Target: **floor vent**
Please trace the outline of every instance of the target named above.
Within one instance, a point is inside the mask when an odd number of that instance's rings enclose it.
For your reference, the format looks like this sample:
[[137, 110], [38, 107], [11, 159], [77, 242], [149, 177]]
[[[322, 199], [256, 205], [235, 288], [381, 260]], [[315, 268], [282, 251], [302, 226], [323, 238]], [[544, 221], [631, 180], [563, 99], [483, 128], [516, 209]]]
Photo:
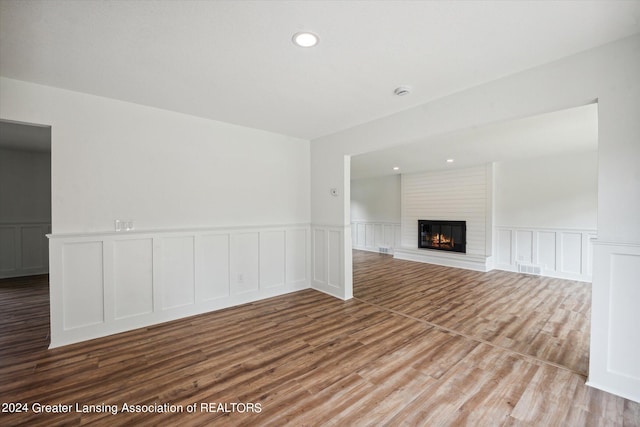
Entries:
[[539, 265], [523, 264], [518, 264], [518, 272], [523, 273], [536, 275], [540, 275], [541, 273], [541, 268]]

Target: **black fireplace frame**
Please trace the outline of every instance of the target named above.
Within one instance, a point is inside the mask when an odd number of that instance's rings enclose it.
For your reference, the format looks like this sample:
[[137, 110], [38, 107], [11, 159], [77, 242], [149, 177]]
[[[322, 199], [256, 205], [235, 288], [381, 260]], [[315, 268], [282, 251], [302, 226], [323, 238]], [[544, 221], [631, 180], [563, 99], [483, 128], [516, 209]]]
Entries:
[[[418, 220], [418, 249], [425, 249], [438, 250], [452, 252], [466, 253], [466, 221], [433, 220]], [[436, 227], [444, 226], [461, 227], [462, 236], [463, 236], [462, 242], [454, 242], [453, 248], [446, 248], [428, 245], [424, 245], [423, 233], [431, 233], [431, 231], [425, 231], [425, 227], [431, 230], [431, 227]]]

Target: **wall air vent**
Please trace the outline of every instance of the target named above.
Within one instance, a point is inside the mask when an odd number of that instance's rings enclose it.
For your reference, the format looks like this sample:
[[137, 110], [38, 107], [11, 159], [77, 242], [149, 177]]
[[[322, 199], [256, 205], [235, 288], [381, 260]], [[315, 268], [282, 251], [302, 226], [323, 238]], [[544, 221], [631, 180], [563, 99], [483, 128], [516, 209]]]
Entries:
[[527, 264], [523, 264], [517, 263], [518, 268], [518, 272], [527, 274], [540, 275], [541, 275], [541, 266], [537, 265]]

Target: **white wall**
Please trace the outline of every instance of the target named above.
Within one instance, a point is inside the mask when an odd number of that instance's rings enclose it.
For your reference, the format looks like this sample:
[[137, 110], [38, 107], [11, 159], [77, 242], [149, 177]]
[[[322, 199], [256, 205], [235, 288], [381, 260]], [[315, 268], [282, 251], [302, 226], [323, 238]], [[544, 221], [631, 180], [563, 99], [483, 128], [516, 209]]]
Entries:
[[[350, 245], [349, 214], [348, 200], [331, 200], [327, 190], [332, 187], [349, 188], [349, 169], [344, 167], [344, 157], [424, 140], [449, 132], [586, 104], [598, 101], [599, 126], [598, 171], [598, 239], [594, 257], [593, 308], [589, 384], [640, 401], [640, 375], [633, 360], [640, 360], [640, 329], [635, 327], [638, 319], [610, 316], [608, 295], [615, 294], [614, 301], [633, 301], [638, 305], [637, 286], [633, 287], [633, 278], [640, 274], [640, 222], [640, 171], [636, 165], [640, 155], [640, 66], [640, 34], [613, 43], [466, 90], [390, 116], [312, 141], [311, 198], [312, 228], [317, 224], [331, 224], [342, 229], [343, 246]], [[343, 274], [342, 287], [333, 293], [347, 299], [351, 294], [352, 284], [349, 253], [345, 252], [342, 265], [335, 268]], [[615, 330], [623, 339], [609, 341], [610, 333]], [[615, 249], [618, 258], [608, 256]], [[312, 263], [322, 263], [323, 259], [314, 259]], [[616, 360], [615, 369], [608, 363]]]
[[594, 151], [573, 153], [558, 156], [499, 162], [495, 164], [495, 225], [502, 226], [546, 228], [583, 229], [595, 230], [597, 226], [597, 209], [598, 153]]
[[400, 223], [400, 211], [401, 199], [400, 194], [401, 180], [400, 175], [390, 175], [378, 177], [351, 180], [351, 221], [366, 222], [381, 222]]
[[0, 278], [4, 278], [48, 273], [48, 244], [45, 234], [50, 231], [51, 215], [51, 168], [50, 153], [44, 152], [9, 149], [0, 149]]
[[596, 237], [597, 217], [597, 173], [598, 153], [594, 151], [563, 154], [558, 156], [500, 162], [495, 164], [495, 223], [496, 227], [494, 267], [509, 271], [538, 272], [543, 275], [588, 282], [592, 281], [593, 253], [592, 240]]
[[[311, 151], [312, 157], [312, 223], [346, 224], [349, 218], [345, 204], [326, 202], [331, 199], [326, 190], [335, 185], [348, 185], [349, 181], [341, 168], [344, 157], [420, 141], [428, 142], [433, 137], [457, 130], [579, 106], [598, 100], [599, 116], [599, 168], [603, 167], [602, 161], [606, 159], [607, 187], [613, 197], [637, 194], [635, 169], [629, 163], [636, 160], [634, 155], [638, 145], [632, 137], [638, 126], [634, 108], [640, 63], [637, 53], [640, 36], [635, 36], [614, 43], [469, 89], [396, 114], [312, 141]], [[599, 206], [613, 216], [621, 218], [626, 223], [640, 216], [640, 197], [637, 202], [631, 199], [627, 211]], [[610, 218], [605, 229], [598, 227], [601, 236], [621, 237], [616, 231], [618, 222]], [[631, 241], [640, 241], [640, 227], [633, 227]], [[620, 170], [608, 170], [618, 165]], [[599, 201], [604, 196], [599, 190]], [[625, 182], [618, 185], [613, 184], [618, 181]]]
[[[309, 141], [95, 96], [8, 79], [0, 77], [0, 111], [3, 119], [52, 126], [52, 234], [50, 242], [51, 346], [55, 346], [310, 287], [309, 180], [310, 168]], [[135, 231], [114, 233], [114, 219], [133, 220]]]
[[0, 110], [4, 119], [52, 125], [52, 216], [54, 233], [101, 232], [114, 230], [113, 219], [133, 220], [136, 229], [156, 229], [222, 226], [303, 223], [309, 222], [309, 142], [295, 138], [114, 100], [3, 78], [0, 82]]
[[352, 247], [356, 249], [392, 254], [395, 248], [400, 246], [401, 190], [401, 175], [388, 175], [384, 176], [351, 180], [350, 192], [351, 196], [351, 217]]

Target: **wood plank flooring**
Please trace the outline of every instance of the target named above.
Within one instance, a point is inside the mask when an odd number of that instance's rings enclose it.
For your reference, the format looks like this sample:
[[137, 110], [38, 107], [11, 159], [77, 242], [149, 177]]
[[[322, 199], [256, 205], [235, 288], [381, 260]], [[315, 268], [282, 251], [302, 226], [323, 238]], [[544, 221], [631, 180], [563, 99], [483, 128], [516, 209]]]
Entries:
[[354, 251], [354, 295], [361, 300], [410, 316], [469, 337], [565, 367], [585, 376], [588, 372], [591, 290], [590, 283], [571, 281], [531, 275], [517, 274], [496, 270], [486, 273], [393, 259], [392, 257], [361, 251]]
[[[529, 277], [508, 273], [486, 276], [453, 269], [439, 270], [437, 280], [431, 274], [433, 266], [400, 262], [389, 257], [357, 252], [354, 256], [355, 299], [344, 302], [310, 289], [258, 302], [47, 351], [48, 341], [48, 289], [45, 277], [0, 282], [0, 402], [117, 406], [118, 413], [0, 413], [0, 425], [123, 425], [356, 426], [459, 426], [640, 426], [640, 405], [585, 386], [584, 336], [588, 328], [589, 295], [573, 290], [567, 295], [563, 286], [579, 286], [572, 282], [528, 283]], [[196, 402], [196, 412], [192, 413], [124, 413], [122, 404], [170, 404], [185, 408]], [[201, 403], [258, 403], [261, 412], [204, 412]], [[555, 340], [571, 336], [578, 355]], [[524, 298], [519, 309], [506, 299], [514, 293]], [[547, 301], [571, 313], [556, 314], [542, 303]], [[477, 305], [472, 298], [481, 296], [483, 288], [486, 294]], [[538, 333], [529, 332], [530, 325], [538, 325]], [[531, 287], [530, 294], [518, 288]], [[552, 338], [537, 338], [542, 332]]]

